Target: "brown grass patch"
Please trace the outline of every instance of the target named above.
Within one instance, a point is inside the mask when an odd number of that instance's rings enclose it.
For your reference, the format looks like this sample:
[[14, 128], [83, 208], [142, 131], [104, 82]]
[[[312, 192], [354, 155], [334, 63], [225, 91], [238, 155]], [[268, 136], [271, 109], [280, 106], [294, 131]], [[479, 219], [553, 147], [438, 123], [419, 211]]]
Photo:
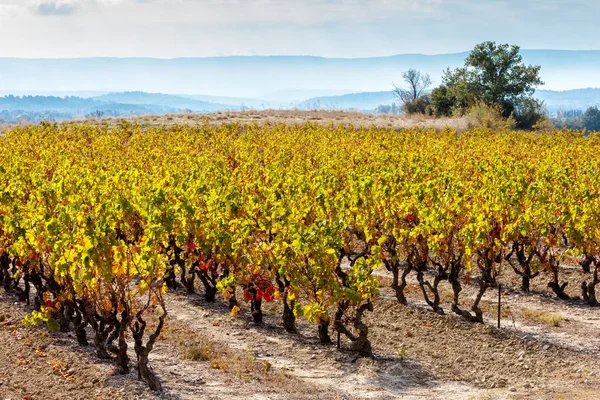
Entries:
[[162, 340], [176, 341], [178, 353], [183, 360], [208, 363], [211, 369], [218, 370], [228, 374], [234, 375], [243, 380], [273, 381], [279, 384], [284, 382], [290, 384], [294, 379], [283, 370], [276, 371], [269, 361], [263, 360], [258, 360], [253, 352], [249, 350], [240, 350], [232, 349], [223, 344], [201, 336], [194, 331], [178, 322], [170, 321], [169, 326], [161, 336]]
[[527, 319], [534, 321], [542, 322], [547, 325], [553, 327], [559, 327], [561, 322], [564, 318], [559, 314], [550, 313], [540, 310], [536, 310], [525, 308], [521, 308], [521, 314]]

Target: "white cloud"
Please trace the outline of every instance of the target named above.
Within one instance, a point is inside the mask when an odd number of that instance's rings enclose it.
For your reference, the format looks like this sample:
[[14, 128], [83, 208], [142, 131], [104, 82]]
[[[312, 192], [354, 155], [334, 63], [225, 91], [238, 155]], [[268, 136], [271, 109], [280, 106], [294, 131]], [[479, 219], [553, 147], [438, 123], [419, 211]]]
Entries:
[[232, 23], [236, 22], [277, 23], [291, 22], [309, 24], [343, 20], [379, 19], [393, 13], [426, 13], [431, 12], [442, 4], [443, 0], [279, 0], [0, 0], [0, 6], [5, 5], [29, 10], [41, 15], [68, 14], [79, 9], [94, 12], [102, 12], [102, 8], [108, 6], [118, 6], [123, 10], [138, 8], [140, 12], [144, 12], [193, 17], [199, 22], [221, 22]]
[[329, 56], [356, 57], [410, 52], [423, 53], [442, 53], [463, 51], [484, 40], [493, 40], [518, 44], [525, 48], [596, 48], [600, 27], [595, 20], [600, 11], [600, 4], [595, 0], [302, 0], [0, 0], [0, 56], [59, 57], [102, 56], [134, 56], [183, 57], [238, 54], [311, 54]]

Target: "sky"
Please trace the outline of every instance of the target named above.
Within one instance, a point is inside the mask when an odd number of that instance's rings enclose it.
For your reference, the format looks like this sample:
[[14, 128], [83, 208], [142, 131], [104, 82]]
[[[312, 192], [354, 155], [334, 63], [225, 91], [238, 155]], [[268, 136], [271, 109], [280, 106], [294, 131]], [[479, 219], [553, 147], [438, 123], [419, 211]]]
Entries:
[[596, 0], [0, 0], [0, 57], [50, 58], [101, 57], [151, 57], [164, 58], [242, 55], [310, 55], [351, 58], [410, 53], [435, 54], [462, 52], [483, 41], [490, 40], [518, 45], [525, 49], [599, 49], [600, 24], [596, 22], [600, 11], [600, 1]]

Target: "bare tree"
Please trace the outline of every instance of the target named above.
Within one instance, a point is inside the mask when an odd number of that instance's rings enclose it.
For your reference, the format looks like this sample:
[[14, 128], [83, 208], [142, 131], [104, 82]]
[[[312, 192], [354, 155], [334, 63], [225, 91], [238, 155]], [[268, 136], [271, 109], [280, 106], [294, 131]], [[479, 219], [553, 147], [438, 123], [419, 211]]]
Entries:
[[405, 85], [405, 87], [397, 87], [394, 83], [394, 88], [393, 93], [401, 103], [413, 102], [419, 99], [432, 84], [431, 76], [427, 73], [423, 74], [415, 69], [410, 69], [402, 74]]

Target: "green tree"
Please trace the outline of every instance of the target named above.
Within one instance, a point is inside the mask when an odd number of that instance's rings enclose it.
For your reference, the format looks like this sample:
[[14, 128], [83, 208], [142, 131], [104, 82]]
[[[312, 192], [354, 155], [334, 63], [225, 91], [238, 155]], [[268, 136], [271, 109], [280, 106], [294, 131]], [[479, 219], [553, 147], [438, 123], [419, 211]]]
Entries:
[[[446, 84], [444, 84], [432, 90], [430, 97], [429, 113], [437, 117], [446, 116], [450, 116], [455, 113], [462, 114], [461, 109], [464, 107], [459, 106], [457, 111], [457, 105], [459, 102], [457, 97], [453, 90], [456, 87]], [[464, 108], [466, 108], [466, 103]]]
[[582, 123], [583, 127], [590, 131], [600, 131], [600, 109], [596, 106], [588, 108], [582, 117]]
[[442, 85], [432, 95], [431, 101], [433, 112], [439, 115], [464, 114], [478, 102], [482, 102], [489, 106], [501, 105], [502, 109], [502, 114], [505, 119], [513, 115], [519, 126], [523, 128], [531, 128], [535, 123], [544, 118], [543, 104], [532, 97], [536, 87], [543, 84], [539, 75], [541, 67], [524, 64], [519, 47], [506, 44], [498, 45], [494, 42], [485, 42], [476, 46], [465, 60], [464, 66], [452, 71], [447, 69], [444, 74]]
[[520, 49], [518, 46], [511, 46], [507, 44], [497, 45], [493, 42], [486, 42], [476, 46], [467, 58], [465, 64], [467, 78], [477, 97], [489, 105], [496, 104], [503, 105], [507, 117], [514, 109], [517, 101], [525, 97], [533, 95], [535, 87], [543, 84], [539, 76], [541, 66], [526, 66], [522, 61], [522, 57], [519, 53]]

